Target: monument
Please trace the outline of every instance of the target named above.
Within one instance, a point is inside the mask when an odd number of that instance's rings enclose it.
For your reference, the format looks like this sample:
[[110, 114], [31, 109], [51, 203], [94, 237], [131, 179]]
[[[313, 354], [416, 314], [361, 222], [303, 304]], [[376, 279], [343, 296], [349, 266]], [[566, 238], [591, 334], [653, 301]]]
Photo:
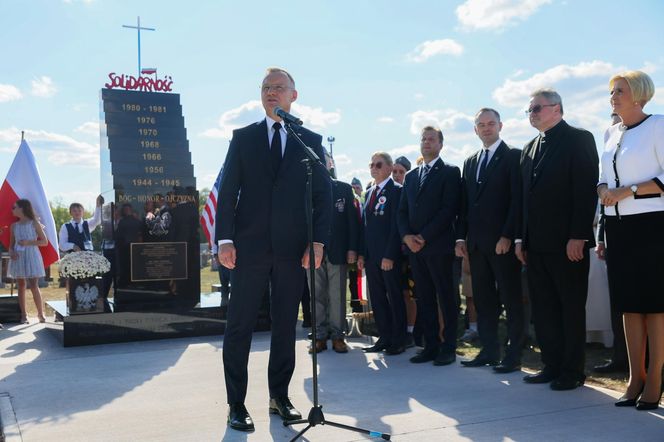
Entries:
[[[100, 171], [101, 192], [106, 202], [102, 209], [102, 232], [105, 256], [116, 261], [106, 312], [71, 314], [65, 301], [49, 301], [48, 305], [55, 310], [57, 321], [46, 325], [62, 339], [64, 346], [86, 345], [179, 337], [224, 334], [226, 306], [221, 306], [221, 293], [201, 293], [200, 280], [198, 195], [182, 108], [179, 94], [173, 93], [173, 82], [170, 76], [157, 77], [157, 69], [140, 69], [140, 30], [154, 30], [141, 27], [139, 17], [137, 26], [125, 26], [139, 31], [139, 65], [138, 76], [110, 73], [100, 93]], [[268, 312], [259, 318], [256, 330], [268, 330], [270, 321]]]

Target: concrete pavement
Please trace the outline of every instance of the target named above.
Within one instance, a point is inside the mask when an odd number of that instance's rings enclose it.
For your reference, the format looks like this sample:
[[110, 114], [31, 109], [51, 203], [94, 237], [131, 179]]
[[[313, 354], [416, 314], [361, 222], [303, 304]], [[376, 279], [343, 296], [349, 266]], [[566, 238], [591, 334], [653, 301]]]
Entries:
[[[222, 339], [207, 337], [71, 348], [64, 349], [41, 324], [13, 326], [0, 331], [0, 409], [8, 441], [198, 441], [286, 441], [304, 427], [285, 428], [277, 417], [268, 415], [267, 365], [270, 334], [255, 333], [249, 368], [249, 394], [246, 404], [256, 424], [256, 432], [246, 434], [227, 429], [225, 395], [221, 357]], [[545, 385], [527, 385], [522, 382], [522, 372], [496, 376], [489, 368], [463, 368], [457, 363], [451, 366], [413, 365], [407, 361], [415, 349], [398, 356], [366, 355], [359, 349], [368, 343], [365, 338], [351, 339], [349, 354], [337, 354], [329, 350], [319, 355], [320, 399], [327, 419], [392, 434], [392, 441], [407, 441], [664, 441], [664, 408], [649, 412], [615, 408], [612, 403], [621, 393], [588, 386], [570, 392], [553, 392]], [[299, 327], [300, 338], [297, 343], [297, 363], [290, 394], [293, 403], [305, 416], [312, 404], [312, 376], [305, 331]], [[370, 440], [363, 435], [327, 426], [317, 426], [307, 432], [305, 441], [351, 441]]]

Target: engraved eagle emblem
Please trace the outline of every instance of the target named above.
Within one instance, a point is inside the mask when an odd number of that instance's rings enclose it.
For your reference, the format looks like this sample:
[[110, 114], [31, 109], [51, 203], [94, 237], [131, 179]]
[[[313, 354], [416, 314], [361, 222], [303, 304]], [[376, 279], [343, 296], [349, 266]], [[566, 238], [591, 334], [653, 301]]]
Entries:
[[76, 302], [76, 307], [77, 311], [86, 310], [92, 310], [95, 306], [99, 295], [97, 287], [93, 285], [91, 286], [87, 283], [86, 283], [77, 287], [74, 294]]

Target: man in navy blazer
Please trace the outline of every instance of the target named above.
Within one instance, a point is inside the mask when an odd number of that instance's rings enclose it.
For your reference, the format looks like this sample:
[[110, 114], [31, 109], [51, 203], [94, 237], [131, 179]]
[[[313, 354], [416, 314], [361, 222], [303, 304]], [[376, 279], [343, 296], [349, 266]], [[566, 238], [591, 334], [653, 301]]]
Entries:
[[365, 269], [369, 288], [369, 294], [376, 324], [379, 334], [379, 339], [374, 345], [364, 348], [364, 352], [377, 352], [384, 351], [388, 354], [395, 355], [405, 352], [407, 334], [405, 306], [401, 288], [400, 263], [401, 255], [400, 242], [397, 224], [397, 214], [402, 187], [391, 179], [393, 163], [391, 156], [385, 152], [375, 152], [372, 157], [370, 171], [375, 183], [367, 192], [363, 215], [363, 251], [358, 259], [358, 269]]
[[[524, 339], [524, 314], [521, 281], [521, 264], [515, 256], [513, 246], [519, 224], [521, 187], [520, 162], [521, 150], [510, 148], [499, 136], [502, 125], [499, 113], [492, 108], [483, 108], [475, 116], [475, 131], [484, 146], [466, 159], [463, 167], [461, 212], [457, 224], [456, 254], [469, 260], [474, 300], [477, 311], [480, 341], [483, 349], [474, 359], [460, 362], [463, 366], [474, 367], [489, 365], [498, 373], [507, 373], [520, 369], [522, 348]], [[498, 334], [499, 319], [504, 307], [506, 312], [508, 344], [505, 350], [505, 356], [500, 363], [500, 346]]]
[[[306, 169], [302, 161], [305, 157], [304, 151], [286, 131], [280, 118], [273, 113], [277, 105], [288, 112], [297, 94], [292, 76], [283, 69], [269, 68], [262, 82], [261, 96], [266, 118], [259, 122], [234, 131], [224, 165], [216, 217], [216, 235], [219, 245], [219, 261], [232, 271], [231, 282], [233, 289], [228, 309], [223, 349], [223, 359], [229, 411], [228, 425], [237, 430], [250, 431], [254, 429], [253, 422], [244, 404], [247, 388], [247, 365], [252, 335], [261, 299], [269, 280], [271, 287], [272, 334], [268, 372], [270, 400], [269, 411], [287, 420], [300, 419], [301, 415], [288, 400], [288, 387], [295, 365], [295, 328], [304, 281], [302, 267], [309, 268], [305, 199]], [[313, 237], [316, 268], [320, 265], [330, 226], [331, 208], [331, 191], [329, 175], [322, 163], [314, 165], [313, 182]], [[321, 136], [299, 126], [296, 131], [307, 145], [314, 149], [319, 158], [324, 159]]]
[[[447, 365], [455, 362], [458, 308], [454, 291], [452, 270], [455, 243], [454, 226], [459, 210], [461, 186], [459, 168], [443, 162], [439, 155], [443, 145], [443, 134], [439, 129], [428, 126], [422, 129], [421, 142], [421, 152], [424, 160], [421, 166], [410, 171], [406, 176], [400, 202], [398, 222], [399, 232], [404, 243], [408, 247], [417, 296], [418, 316], [423, 326], [425, 345], [424, 350], [409, 360], [414, 363], [421, 363], [433, 361], [435, 365]], [[444, 326], [442, 344], [439, 337], [438, 304], [442, 311]]]

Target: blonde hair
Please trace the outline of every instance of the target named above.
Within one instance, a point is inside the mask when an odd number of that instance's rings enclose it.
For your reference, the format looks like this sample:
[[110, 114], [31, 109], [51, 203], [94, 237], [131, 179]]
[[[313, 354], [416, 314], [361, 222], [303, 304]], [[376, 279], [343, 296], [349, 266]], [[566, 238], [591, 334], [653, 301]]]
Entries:
[[376, 156], [379, 156], [384, 159], [387, 165], [389, 166], [393, 166], [393, 162], [392, 158], [389, 153], [382, 151], [377, 151], [372, 154], [372, 158]]
[[615, 82], [620, 79], [624, 79], [629, 86], [634, 100], [643, 106], [653, 98], [655, 89], [652, 79], [644, 72], [636, 70], [626, 71], [613, 76], [609, 81], [609, 90], [613, 89]]

